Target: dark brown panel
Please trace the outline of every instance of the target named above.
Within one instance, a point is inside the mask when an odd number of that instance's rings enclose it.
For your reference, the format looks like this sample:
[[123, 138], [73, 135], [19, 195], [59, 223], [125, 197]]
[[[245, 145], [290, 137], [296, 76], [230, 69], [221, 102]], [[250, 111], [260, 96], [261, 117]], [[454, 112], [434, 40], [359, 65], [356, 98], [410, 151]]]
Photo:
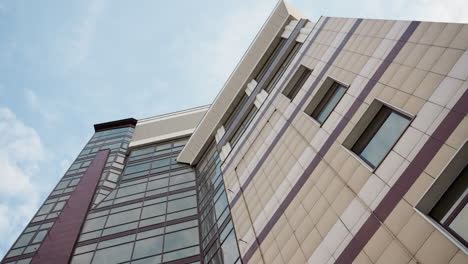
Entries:
[[75, 243], [77, 241], [80, 231], [93, 197], [97, 185], [107, 160], [110, 151], [107, 149], [98, 152], [79, 183], [69, 199], [54, 225], [52, 227], [32, 260], [31, 264], [68, 263], [72, 254]]
[[135, 127], [137, 123], [137, 120], [133, 118], [126, 118], [128, 119], [123, 119], [114, 121], [96, 124], [94, 126], [95, 132], [98, 132], [106, 130], [121, 128], [126, 127]]

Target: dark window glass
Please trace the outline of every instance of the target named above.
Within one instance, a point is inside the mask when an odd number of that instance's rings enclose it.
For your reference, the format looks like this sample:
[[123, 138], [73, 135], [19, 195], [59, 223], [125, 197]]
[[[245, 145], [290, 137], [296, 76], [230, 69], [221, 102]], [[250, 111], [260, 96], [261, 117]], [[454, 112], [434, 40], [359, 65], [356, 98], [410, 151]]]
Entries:
[[306, 68], [302, 65], [301, 67], [296, 74], [299, 77], [295, 76], [294, 76], [291, 81], [294, 82], [291, 87], [286, 87], [285, 91], [283, 92], [285, 96], [289, 98], [292, 101], [300, 90], [306, 81], [309, 77], [312, 71], [310, 69]]
[[144, 163], [140, 164], [129, 166], [126, 168], [124, 173], [127, 174], [129, 174], [146, 170], [150, 169], [150, 163]]
[[21, 236], [20, 237], [16, 243], [13, 248], [17, 248], [23, 246], [28, 245], [30, 241], [34, 234], [35, 233], [28, 233], [30, 234], [25, 234]]
[[47, 233], [47, 230], [41, 230], [43, 231], [39, 231], [36, 235], [33, 241], [32, 240], [33, 245], [34, 243], [38, 243], [43, 241]]
[[162, 252], [163, 242], [163, 238], [164, 237], [160, 236], [158, 237], [154, 237], [147, 239], [141, 240], [136, 242], [135, 247], [133, 254], [133, 259], [149, 256], [159, 254]]
[[281, 65], [276, 71], [272, 78], [265, 87], [264, 90], [270, 93], [281, 78], [284, 73], [291, 62], [300, 49], [302, 45], [302, 43], [296, 42], [295, 44]]
[[276, 46], [273, 51], [268, 57], [266, 61], [263, 65], [259, 72], [254, 79], [258, 82], [260, 82], [262, 78], [263, 78], [267, 71], [270, 67], [274, 60], [277, 56], [281, 50], [284, 46], [287, 40], [282, 38], [281, 38], [279, 42]]
[[191, 228], [193, 229], [189, 229], [172, 233], [168, 234], [165, 235], [164, 248], [165, 252], [178, 249], [187, 247], [198, 244], [199, 237], [198, 234], [198, 228]]
[[318, 121], [319, 123], [323, 124], [328, 117], [336, 106], [345, 93], [347, 88], [337, 83], [334, 83], [330, 89], [327, 92], [312, 114], [312, 117]]
[[248, 95], [245, 93], [244, 92], [240, 100], [233, 109], [226, 121], [224, 122], [224, 126], [227, 131], [232, 124], [235, 118], [238, 114], [242, 108], [245, 104], [248, 99]]
[[159, 203], [161, 204], [157, 204], [144, 207], [142, 213], [141, 217], [142, 219], [156, 216], [161, 215], [166, 213], [166, 203]]
[[94, 264], [112, 264], [130, 260], [131, 252], [132, 254], [133, 243], [127, 243], [129, 244], [125, 244], [108, 248], [96, 251], [95, 255], [92, 262]]
[[238, 251], [237, 248], [237, 243], [234, 232], [231, 232], [230, 234], [223, 243], [221, 247], [221, 249], [223, 253], [223, 263], [228, 264], [233, 264], [239, 257]]
[[182, 258], [184, 258], [198, 254], [199, 254], [199, 247], [197, 246], [195, 247], [187, 248], [179, 250], [164, 254], [163, 258], [163, 262], [167, 262]]
[[239, 127], [233, 135], [230, 141], [231, 147], [234, 147], [237, 143], [240, 138], [254, 117], [258, 110], [255, 106], [253, 106], [245, 118], [242, 122]]
[[71, 264], [87, 264], [91, 263], [91, 260], [93, 256], [93, 252], [90, 253], [74, 256], [72, 260], [71, 259]]
[[215, 209], [217, 217], [218, 219], [224, 210], [228, 205], [228, 203], [226, 195], [223, 193], [220, 198], [216, 201], [215, 205]]
[[141, 209], [140, 208], [118, 213], [110, 215], [106, 224], [106, 227], [108, 227], [117, 225], [130, 222], [133, 221], [138, 220], [140, 215]]
[[195, 196], [192, 196], [172, 201], [171, 200], [168, 204], [168, 213], [174, 212], [176, 211], [183, 210], [195, 207], [196, 205], [196, 198]]
[[351, 149], [373, 168], [377, 167], [400, 137], [410, 122], [410, 119], [395, 111], [385, 106], [383, 106]]
[[171, 159], [169, 158], [164, 158], [166, 159], [161, 159], [157, 160], [152, 163], [152, 168], [156, 168], [164, 166], [169, 166], [170, 164]]
[[468, 167], [465, 167], [455, 181], [451, 185], [430, 212], [430, 216], [433, 218], [460, 240], [466, 247], [468, 244], [468, 208], [467, 204], [468, 200]]

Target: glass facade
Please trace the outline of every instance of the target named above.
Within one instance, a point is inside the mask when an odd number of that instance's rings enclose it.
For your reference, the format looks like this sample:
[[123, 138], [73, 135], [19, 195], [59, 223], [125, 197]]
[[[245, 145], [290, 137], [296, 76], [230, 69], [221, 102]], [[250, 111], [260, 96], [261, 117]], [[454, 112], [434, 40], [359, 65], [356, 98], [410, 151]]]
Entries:
[[200, 263], [200, 254], [195, 171], [188, 165], [177, 163], [175, 159], [187, 140], [181, 139], [152, 145], [134, 149], [130, 152], [121, 178], [117, 187], [94, 208], [90, 210], [84, 223], [71, 263], [75, 264], [94, 263], [155, 263], [168, 262], [177, 260], [181, 263]]
[[127, 150], [134, 131], [133, 126], [96, 132], [92, 137], [38, 211], [35, 216], [8, 253], [3, 263], [17, 264], [30, 262], [63, 208], [67, 206], [67, 202], [99, 151], [110, 149], [103, 171], [98, 176], [99, 181], [94, 191], [94, 197], [86, 214], [74, 246], [70, 263], [76, 264], [113, 263], [228, 263], [240, 263], [239, 253], [221, 173], [219, 156], [213, 144], [202, 159], [197, 168], [177, 162], [176, 158], [187, 142], [186, 138], [163, 142]]
[[203, 252], [204, 263], [222, 263], [226, 264], [237, 263], [241, 263], [236, 236], [231, 217], [229, 204], [224, 186], [223, 177], [221, 167], [221, 161], [214, 140], [202, 157], [196, 168], [197, 177], [198, 205], [200, 209], [200, 235], [202, 252]]
[[96, 188], [94, 204], [101, 200], [112, 191], [123, 168], [125, 154], [134, 131], [133, 127], [121, 128], [97, 132], [92, 137], [65, 174], [47, 198], [8, 253], [6, 254], [5, 259], [13, 258], [21, 260], [5, 262], [3, 263], [30, 263], [31, 258], [38, 249], [51, 228], [66, 205], [67, 201], [73, 193], [98, 151], [105, 149], [110, 149], [110, 153], [100, 180], [98, 188]]

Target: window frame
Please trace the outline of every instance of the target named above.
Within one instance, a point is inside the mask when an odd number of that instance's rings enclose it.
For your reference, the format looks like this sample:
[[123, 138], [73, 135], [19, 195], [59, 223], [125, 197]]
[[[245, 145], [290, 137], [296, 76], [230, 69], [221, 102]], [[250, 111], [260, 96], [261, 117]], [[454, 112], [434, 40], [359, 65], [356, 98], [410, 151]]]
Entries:
[[296, 71], [291, 79], [281, 93], [285, 96], [291, 101], [293, 101], [301, 89], [303, 87], [310, 77], [313, 71], [313, 70], [301, 64]]
[[439, 202], [468, 165], [468, 159], [465, 158], [468, 156], [468, 138], [459, 148], [433, 182], [427, 189], [416, 204], [414, 208], [419, 214], [443, 234], [466, 254], [468, 254], [468, 242], [449, 226], [464, 207], [467, 206], [468, 200], [468, 194], [463, 194], [465, 195], [451, 213], [450, 211], [448, 218], [442, 223], [434, 218], [431, 214], [432, 211], [437, 204]]
[[[320, 101], [314, 109], [310, 114], [310, 116], [322, 126], [323, 126], [334, 110], [338, 105], [339, 104], [349, 88], [340, 83], [335, 81], [327, 90], [323, 96]], [[319, 121], [319, 117], [323, 112], [326, 107], [330, 104], [331, 98], [332, 100], [342, 86], [345, 90], [345, 91], [341, 97], [338, 100], [329, 113], [322, 122]]]
[[[399, 140], [406, 131], [412, 122], [412, 118], [389, 106], [384, 103], [375, 114], [354, 143], [349, 150], [356, 155], [374, 170], [378, 168], [398, 142]], [[393, 112], [403, 118], [408, 120], [408, 123], [383, 157], [378, 163], [379, 164], [374, 164], [361, 155], [363, 152], [391, 115]], [[375, 124], [375, 120], [385, 109], [384, 117]], [[371, 131], [368, 131], [370, 126], [373, 126]], [[356, 145], [359, 144], [358, 149], [356, 151]]]
[[[414, 115], [379, 99], [375, 98], [369, 105], [346, 137], [342, 143], [342, 147], [363, 164], [367, 168], [372, 172], [377, 170], [405, 133], [410, 126], [415, 117]], [[408, 118], [409, 122], [404, 130], [401, 133], [389, 150], [383, 157], [381, 161], [375, 166], [370, 164], [352, 149], [356, 143], [367, 129], [370, 123], [371, 123], [382, 107], [386, 107], [390, 109], [396, 113]]]

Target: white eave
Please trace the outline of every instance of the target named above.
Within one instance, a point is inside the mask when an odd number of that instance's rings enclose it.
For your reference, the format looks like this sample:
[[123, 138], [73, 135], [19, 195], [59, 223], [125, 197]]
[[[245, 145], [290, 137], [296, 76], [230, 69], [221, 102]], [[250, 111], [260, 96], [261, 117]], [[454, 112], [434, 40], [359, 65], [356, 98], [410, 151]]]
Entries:
[[258, 63], [276, 37], [280, 35], [287, 23], [293, 19], [297, 20], [303, 18], [301, 14], [281, 0], [278, 3], [245, 53], [242, 58], [209, 108], [207, 112], [193, 133], [185, 147], [179, 155], [177, 159], [179, 162], [188, 163], [192, 165], [196, 164], [216, 133], [216, 130], [221, 126], [220, 122], [230, 106], [234, 101], [239, 93], [244, 92], [244, 88]]

